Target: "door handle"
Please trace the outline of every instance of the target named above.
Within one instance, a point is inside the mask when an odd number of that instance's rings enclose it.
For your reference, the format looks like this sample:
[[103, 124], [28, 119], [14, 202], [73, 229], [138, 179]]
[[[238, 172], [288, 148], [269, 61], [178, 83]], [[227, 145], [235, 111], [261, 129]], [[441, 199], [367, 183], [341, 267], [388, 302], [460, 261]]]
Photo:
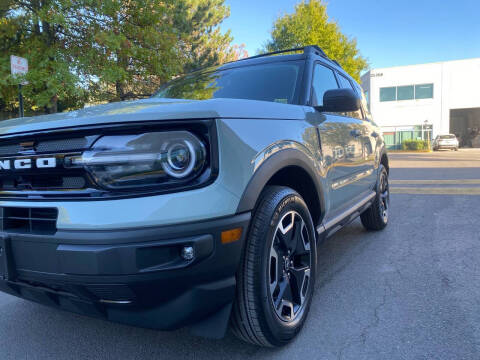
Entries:
[[360, 130], [356, 129], [355, 129], [350, 132], [351, 136], [356, 137], [358, 137], [362, 135], [362, 132]]

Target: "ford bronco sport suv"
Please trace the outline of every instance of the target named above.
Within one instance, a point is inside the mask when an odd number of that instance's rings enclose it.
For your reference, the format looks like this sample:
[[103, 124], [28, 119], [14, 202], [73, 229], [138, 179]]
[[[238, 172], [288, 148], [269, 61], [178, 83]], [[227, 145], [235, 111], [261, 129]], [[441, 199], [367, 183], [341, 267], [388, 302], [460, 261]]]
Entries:
[[368, 230], [381, 230], [387, 225], [389, 208], [388, 160], [380, 131], [372, 120], [360, 87], [336, 62], [329, 59], [319, 47], [310, 47], [263, 55], [196, 72], [169, 82], [150, 99], [97, 106], [74, 112], [0, 122], [0, 290], [38, 303], [126, 324], [166, 330], [189, 326], [194, 333], [217, 338], [224, 335], [229, 325], [241, 339], [263, 346], [282, 346], [299, 332], [309, 312], [316, 274], [317, 244], [357, 217]]

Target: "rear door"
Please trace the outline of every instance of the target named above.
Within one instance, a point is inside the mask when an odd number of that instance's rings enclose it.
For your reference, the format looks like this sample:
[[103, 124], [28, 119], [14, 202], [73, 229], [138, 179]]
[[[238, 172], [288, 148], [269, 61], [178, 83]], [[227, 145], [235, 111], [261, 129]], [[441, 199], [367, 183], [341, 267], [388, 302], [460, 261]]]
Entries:
[[[360, 141], [362, 128], [362, 121], [352, 114], [329, 113], [317, 111], [315, 115], [319, 118], [318, 125], [320, 137], [323, 163], [326, 170], [326, 181], [328, 188], [328, 198], [329, 214], [334, 215], [355, 201], [361, 191], [355, 178], [355, 174], [359, 173], [363, 164], [363, 152]], [[312, 106], [323, 106], [323, 94], [328, 90], [339, 88], [339, 84], [334, 70], [319, 62], [314, 65], [312, 85]]]

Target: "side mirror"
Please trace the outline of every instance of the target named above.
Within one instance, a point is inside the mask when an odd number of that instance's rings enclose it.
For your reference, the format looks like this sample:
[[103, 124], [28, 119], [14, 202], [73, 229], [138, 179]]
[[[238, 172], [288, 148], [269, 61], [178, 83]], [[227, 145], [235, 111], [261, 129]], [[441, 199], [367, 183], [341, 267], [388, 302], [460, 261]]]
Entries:
[[329, 90], [324, 93], [323, 100], [323, 106], [317, 108], [321, 111], [328, 112], [353, 112], [358, 111], [361, 107], [361, 100], [355, 92], [351, 89], [345, 89], [337, 89]]

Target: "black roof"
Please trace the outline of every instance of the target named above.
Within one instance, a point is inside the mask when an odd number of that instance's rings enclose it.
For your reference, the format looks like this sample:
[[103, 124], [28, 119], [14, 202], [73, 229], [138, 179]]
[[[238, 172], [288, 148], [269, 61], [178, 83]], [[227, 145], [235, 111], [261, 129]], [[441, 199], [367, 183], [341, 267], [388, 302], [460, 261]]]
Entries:
[[[245, 62], [254, 64], [266, 62], [271, 62], [272, 60], [279, 61], [302, 59], [305, 59], [312, 56], [319, 56], [333, 65], [342, 70], [344, 69], [341, 66], [337, 61], [330, 59], [320, 47], [316, 45], [311, 45], [303, 47], [288, 49], [277, 51], [267, 53], [246, 58], [225, 64], [220, 68], [227, 68], [239, 66], [246, 65]], [[271, 57], [274, 55], [280, 55], [278, 56]], [[294, 53], [292, 54], [286, 55], [289, 53]]]

